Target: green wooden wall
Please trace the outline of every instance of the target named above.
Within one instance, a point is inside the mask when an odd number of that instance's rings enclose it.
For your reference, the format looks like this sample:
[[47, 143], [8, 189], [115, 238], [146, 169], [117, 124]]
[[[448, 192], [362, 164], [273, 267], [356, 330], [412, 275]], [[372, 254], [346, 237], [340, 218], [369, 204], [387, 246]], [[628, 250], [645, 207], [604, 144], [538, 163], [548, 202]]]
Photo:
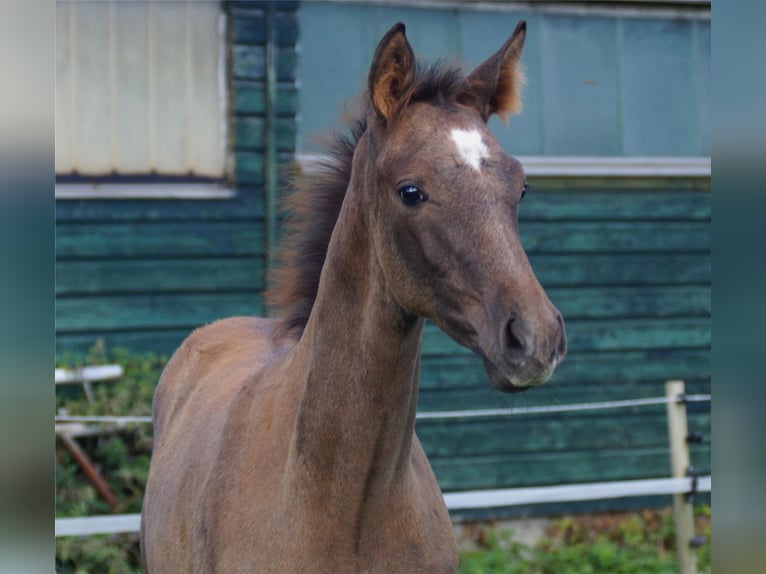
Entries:
[[[368, 56], [351, 49], [307, 49], [319, 38], [331, 44], [341, 36], [353, 44], [360, 31], [340, 16], [331, 33], [310, 18], [317, 6], [280, 1], [272, 6], [277, 47], [274, 62], [276, 100], [271, 115], [267, 113], [266, 3], [225, 3], [229, 29], [230, 134], [235, 164], [232, 185], [238, 193], [234, 200], [57, 201], [56, 321], [58, 355], [84, 354], [98, 337], [109, 346], [170, 354], [193, 328], [225, 316], [262, 313], [266, 236], [265, 162], [267, 135], [272, 132], [278, 163], [286, 162], [295, 151], [297, 112], [306, 115], [307, 65], [319, 56], [330, 61], [346, 97], [354, 95], [362, 76], [348, 81], [347, 68], [364, 74]], [[710, 391], [710, 209], [709, 178], [636, 179], [530, 178], [533, 189], [525, 198], [520, 213], [521, 235], [535, 272], [567, 321], [570, 353], [549, 383], [521, 395], [507, 396], [492, 389], [477, 358], [430, 325], [426, 328], [419, 410], [425, 411], [556, 404], [662, 396], [664, 380], [682, 378], [692, 393]], [[668, 476], [669, 468], [664, 408], [660, 407], [550, 415], [419, 421], [417, 430], [444, 491]], [[700, 472], [710, 472], [710, 405], [691, 404], [690, 429], [703, 431], [704, 443], [693, 447], [693, 462]], [[428, 34], [436, 38], [454, 15], [433, 16]], [[608, 501], [569, 508], [615, 508], [625, 502]], [[504, 39], [493, 32], [476, 40], [483, 45]], [[421, 37], [419, 51], [439, 51], [438, 37], [430, 49]], [[540, 511], [537, 507], [509, 509], [506, 514]], [[516, 148], [541, 145], [533, 133], [531, 143], [515, 143]], [[528, 122], [529, 118], [512, 121], [509, 133]], [[328, 91], [336, 90], [335, 80], [327, 80]]]
[[[419, 407], [421, 411], [564, 404], [664, 396], [664, 381], [683, 378], [690, 393], [710, 393], [710, 207], [709, 180], [669, 180], [655, 179], [603, 181], [531, 179], [534, 190], [527, 195], [520, 210], [521, 237], [538, 278], [567, 321], [569, 354], [548, 383], [521, 395], [503, 395], [493, 390], [484, 376], [480, 361], [431, 326], [424, 341], [424, 366]], [[627, 409], [493, 418], [419, 421], [417, 430], [444, 490], [457, 490], [662, 477], [670, 474], [665, 410], [663, 405]], [[702, 431], [704, 443], [692, 446], [692, 460], [698, 472], [710, 472], [710, 405], [690, 404], [689, 429]], [[625, 500], [599, 504], [604, 509], [626, 506]], [[538, 512], [540, 508], [513, 508], [507, 514]], [[578, 505], [558, 505], [557, 510]]]
[[672, 156], [710, 156], [710, 20], [694, 10], [685, 16], [663, 17], [650, 13], [628, 15], [615, 4], [610, 11], [602, 1], [598, 15], [576, 14], [566, 8], [542, 10], [529, 6], [499, 7], [494, 11], [461, 2], [428, 7], [424, 1], [415, 6], [330, 2], [303, 3], [299, 13], [302, 50], [299, 72], [302, 81], [299, 150], [308, 153], [319, 150], [312, 136], [333, 127], [344, 102], [360, 91], [378, 39], [397, 21], [405, 21], [409, 41], [419, 57], [458, 62], [470, 70], [496, 51], [509, 36], [519, 19], [527, 20], [527, 36], [522, 60], [528, 81], [523, 92], [524, 111], [511, 118], [507, 127], [494, 117], [489, 124], [501, 145], [513, 155]]
[[[265, 156], [269, 137], [273, 138], [278, 163], [286, 163], [294, 154], [298, 105], [296, 82], [297, 2], [228, 2], [221, 4], [227, 15], [229, 129], [234, 167], [231, 185], [237, 192], [235, 200], [57, 200], [56, 320], [57, 356], [82, 355], [100, 338], [108, 348], [125, 347], [132, 350], [171, 353], [193, 328], [225, 316], [261, 313], [265, 271]], [[272, 114], [268, 114], [266, 48], [268, 18], [272, 18], [275, 44], [275, 96]], [[267, 130], [269, 116], [273, 118], [273, 130]]]

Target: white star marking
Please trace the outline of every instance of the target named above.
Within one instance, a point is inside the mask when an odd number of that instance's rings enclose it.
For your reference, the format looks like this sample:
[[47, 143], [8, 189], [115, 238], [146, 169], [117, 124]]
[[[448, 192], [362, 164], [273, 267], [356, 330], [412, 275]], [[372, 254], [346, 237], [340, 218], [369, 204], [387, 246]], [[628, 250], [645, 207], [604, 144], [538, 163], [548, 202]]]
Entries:
[[470, 130], [452, 129], [451, 133], [451, 137], [456, 146], [459, 153], [463, 160], [476, 170], [480, 171], [481, 160], [485, 158], [489, 157], [489, 150], [482, 140], [481, 135], [478, 130]]

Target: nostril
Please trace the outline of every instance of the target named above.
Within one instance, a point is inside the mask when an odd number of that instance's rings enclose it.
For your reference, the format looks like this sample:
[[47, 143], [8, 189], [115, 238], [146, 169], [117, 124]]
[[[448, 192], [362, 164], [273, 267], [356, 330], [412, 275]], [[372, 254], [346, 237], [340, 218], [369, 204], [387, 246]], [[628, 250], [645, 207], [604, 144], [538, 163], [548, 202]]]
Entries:
[[506, 329], [506, 345], [508, 350], [518, 354], [523, 354], [525, 346], [524, 345], [523, 340], [516, 332], [519, 328], [519, 322], [512, 318], [507, 324]]

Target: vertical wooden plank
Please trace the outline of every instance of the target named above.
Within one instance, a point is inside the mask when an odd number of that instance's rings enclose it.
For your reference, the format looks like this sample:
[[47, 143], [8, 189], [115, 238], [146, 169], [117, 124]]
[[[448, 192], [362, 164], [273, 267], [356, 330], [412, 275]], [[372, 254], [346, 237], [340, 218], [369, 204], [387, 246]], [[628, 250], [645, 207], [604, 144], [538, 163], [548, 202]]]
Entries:
[[112, 168], [109, 144], [109, 85], [107, 80], [109, 73], [109, 3], [89, 2], [72, 3], [72, 12], [77, 14], [77, 27], [73, 55], [77, 60], [77, 67], [75, 75], [76, 89], [76, 96], [74, 100], [76, 112], [76, 170], [82, 173], [95, 174], [104, 174], [110, 172]]
[[338, 126], [339, 115], [346, 109], [354, 110], [354, 99], [363, 87], [377, 39], [373, 35], [372, 7], [352, 5], [344, 6], [320, 3], [303, 3], [298, 13], [301, 36], [301, 50], [297, 74], [301, 81], [300, 100], [301, 120], [299, 124], [300, 139], [298, 149], [303, 152], [315, 152], [321, 149], [316, 140], [317, 135], [326, 134], [330, 129]]
[[187, 89], [190, 100], [190, 113], [188, 119], [188, 169], [198, 175], [213, 177], [220, 177], [224, 175], [225, 145], [223, 127], [225, 122], [219, 79], [219, 62], [222, 62], [222, 40], [219, 36], [218, 24], [220, 15], [218, 2], [189, 2], [189, 22], [188, 33], [189, 43]]
[[711, 123], [711, 107], [710, 103], [711, 85], [710, 67], [711, 53], [711, 25], [709, 21], [701, 21], [696, 23], [696, 44], [697, 55], [696, 60], [698, 107], [698, 115], [697, 120], [700, 140], [698, 154], [707, 156], [711, 154], [711, 143], [710, 139]]
[[[687, 475], [687, 471], [690, 466], [690, 458], [686, 438], [688, 434], [687, 416], [685, 402], [676, 400], [685, 393], [684, 381], [666, 381], [665, 389], [667, 398], [671, 399], [667, 404], [667, 413], [671, 468], [673, 478], [681, 478]], [[693, 507], [686, 499], [684, 494], [673, 495], [674, 518], [676, 526], [676, 542], [680, 574], [696, 574], [696, 556], [690, 544], [694, 534]]]
[[546, 15], [541, 18], [541, 50], [544, 132], [544, 154], [549, 155], [621, 155], [622, 143], [619, 134], [620, 115], [619, 106], [617, 19]]
[[56, 66], [55, 135], [55, 170], [57, 174], [70, 172], [73, 161], [71, 152], [73, 123], [73, 84], [71, 75], [73, 63], [71, 51], [71, 28], [72, 22], [71, 18], [72, 4], [67, 2], [56, 2]]
[[151, 2], [150, 7], [151, 44], [150, 63], [151, 85], [150, 126], [154, 143], [151, 149], [153, 166], [157, 172], [168, 174], [182, 174], [187, 172], [188, 96], [186, 84], [186, 26], [178, 23], [187, 23], [185, 2]]
[[692, 31], [694, 23], [687, 20], [651, 20], [626, 18], [621, 21], [622, 37], [621, 64], [622, 84], [621, 89], [624, 148], [625, 155], [654, 156], [692, 156], [698, 153], [696, 66], [694, 60]]
[[150, 164], [149, 133], [149, 83], [148, 64], [149, 58], [148, 35], [148, 2], [120, 2], [115, 5], [114, 36], [114, 85], [113, 108], [115, 137], [114, 146], [115, 161], [121, 173], [130, 174], [146, 172]]

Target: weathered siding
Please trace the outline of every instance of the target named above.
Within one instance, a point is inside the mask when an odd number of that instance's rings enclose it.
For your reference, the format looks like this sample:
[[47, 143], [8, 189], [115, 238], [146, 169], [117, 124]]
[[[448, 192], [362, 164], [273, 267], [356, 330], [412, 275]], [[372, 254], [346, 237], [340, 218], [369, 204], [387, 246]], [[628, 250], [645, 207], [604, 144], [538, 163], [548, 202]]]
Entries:
[[[664, 380], [684, 378], [689, 393], [710, 392], [710, 199], [707, 180], [676, 182], [656, 180], [614, 182], [538, 181], [524, 200], [520, 213], [521, 237], [538, 278], [567, 321], [569, 354], [548, 384], [518, 396], [502, 395], [490, 387], [480, 361], [434, 328], [427, 327], [419, 408], [423, 411], [562, 404], [664, 396]], [[417, 429], [444, 490], [524, 486], [668, 476], [669, 460], [664, 406], [526, 416], [419, 421]], [[698, 471], [710, 472], [710, 404], [692, 404], [689, 429], [702, 431], [706, 441], [693, 447], [693, 462]]]
[[[83, 354], [101, 337], [109, 348], [124, 347], [132, 350], [171, 353], [193, 328], [225, 316], [261, 313], [265, 271], [265, 228], [264, 159], [267, 138], [266, 121], [266, 2], [225, 3], [229, 38], [228, 71], [229, 117], [232, 155], [234, 160], [230, 185], [237, 191], [235, 199], [209, 200], [64, 200], [57, 202], [56, 322], [57, 354]], [[273, 5], [277, 49], [276, 66], [277, 79], [273, 135], [278, 161], [287, 162], [294, 152], [298, 101], [295, 80], [297, 25], [295, 2], [279, 2]]]
[[527, 35], [522, 60], [528, 81], [523, 91], [523, 113], [511, 118], [507, 127], [495, 117], [489, 123], [500, 144], [513, 155], [674, 156], [710, 156], [709, 126], [710, 60], [710, 19], [693, 8], [686, 16], [662, 17], [642, 10], [628, 16], [615, 5], [611, 11], [602, 5], [597, 15], [575, 14], [560, 2], [558, 13], [520, 6], [498, 6], [495, 11], [458, 2], [452, 8], [374, 4], [368, 5], [326, 2], [303, 3], [300, 12], [302, 54], [298, 69], [302, 82], [299, 151], [307, 153], [319, 150], [311, 137], [333, 127], [344, 103], [360, 91], [378, 39], [397, 21], [406, 22], [408, 39], [419, 57], [460, 62], [469, 71], [498, 49], [509, 36], [519, 19], [527, 20]]

